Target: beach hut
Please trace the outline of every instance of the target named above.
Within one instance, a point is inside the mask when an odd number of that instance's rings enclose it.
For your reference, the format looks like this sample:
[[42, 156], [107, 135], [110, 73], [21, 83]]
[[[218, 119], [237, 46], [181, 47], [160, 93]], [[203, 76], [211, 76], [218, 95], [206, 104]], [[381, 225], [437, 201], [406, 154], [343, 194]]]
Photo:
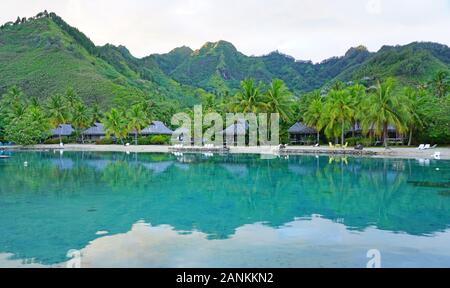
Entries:
[[246, 136], [249, 128], [249, 126], [248, 122], [244, 119], [239, 119], [233, 124], [226, 128], [225, 130], [221, 131], [221, 134], [225, 136], [225, 143], [228, 145], [233, 145], [237, 144], [239, 136]]
[[58, 128], [52, 129], [50, 131], [51, 138], [66, 137], [71, 136], [75, 131], [75, 129], [69, 124], [62, 124], [57, 127]]
[[154, 135], [172, 135], [173, 133], [173, 131], [167, 127], [166, 127], [164, 123], [160, 121], [153, 121], [149, 126], [141, 131], [141, 135], [145, 136]]
[[296, 122], [288, 131], [290, 139], [290, 143], [294, 145], [299, 144], [311, 144], [316, 142], [316, 139], [317, 131], [314, 129], [305, 125], [305, 124], [301, 122]]
[[[391, 143], [396, 144], [400, 144], [404, 143], [405, 139], [404, 135], [403, 135], [397, 131], [396, 127], [392, 125], [388, 125], [388, 142]], [[363, 130], [360, 124], [356, 123], [352, 125], [352, 127], [346, 132], [353, 137], [360, 137], [364, 135]], [[370, 125], [372, 126], [368, 129], [368, 134], [370, 135], [374, 135], [374, 125]], [[383, 139], [378, 137], [376, 141], [375, 140], [375, 145], [383, 143]]]
[[82, 133], [85, 138], [85, 139], [93, 141], [101, 139], [105, 137], [106, 137], [106, 133], [104, 129], [104, 125], [101, 123], [96, 122], [93, 126], [82, 132]]

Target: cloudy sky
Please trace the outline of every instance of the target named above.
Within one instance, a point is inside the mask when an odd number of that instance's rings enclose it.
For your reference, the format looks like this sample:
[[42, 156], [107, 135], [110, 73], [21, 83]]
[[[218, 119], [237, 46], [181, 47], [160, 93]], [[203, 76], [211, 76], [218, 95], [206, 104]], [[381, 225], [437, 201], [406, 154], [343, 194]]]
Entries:
[[450, 45], [450, 0], [126, 0], [1, 0], [0, 8], [0, 22], [3, 23], [14, 19], [18, 16], [32, 16], [43, 10], [53, 11], [65, 19], [69, 24], [78, 28], [85, 33], [98, 45], [108, 43], [126, 45], [135, 56], [141, 57], [153, 53], [164, 53], [183, 45], [196, 49], [208, 41], [226, 40], [231, 42], [242, 52], [248, 55], [261, 55], [277, 50], [303, 60], [320, 61], [329, 57], [343, 55], [349, 47], [363, 44], [373, 51], [378, 49], [383, 45], [405, 44], [414, 41], [433, 41]]

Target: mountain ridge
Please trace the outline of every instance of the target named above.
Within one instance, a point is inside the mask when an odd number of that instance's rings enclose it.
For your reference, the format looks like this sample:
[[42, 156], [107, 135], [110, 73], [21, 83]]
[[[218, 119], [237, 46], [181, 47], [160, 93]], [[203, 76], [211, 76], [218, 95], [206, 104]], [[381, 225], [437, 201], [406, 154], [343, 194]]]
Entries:
[[364, 46], [350, 47], [343, 56], [329, 58], [318, 63], [296, 59], [289, 55], [274, 51], [262, 56], [248, 56], [241, 52], [230, 42], [223, 40], [206, 43], [196, 50], [183, 45], [163, 54], [154, 54], [141, 58], [135, 57], [125, 46], [108, 44], [98, 47], [82, 32], [66, 23], [62, 18], [53, 13], [42, 12], [31, 18], [23, 18], [3, 25], [0, 30], [0, 74], [0, 95], [11, 85], [18, 85], [28, 93], [42, 97], [54, 93], [60, 93], [70, 85], [89, 102], [96, 102], [106, 106], [114, 102], [124, 103], [150, 97], [155, 101], [166, 102], [174, 101], [183, 106], [190, 106], [199, 102], [204, 94], [209, 92], [221, 95], [232, 95], [239, 87], [241, 81], [249, 77], [267, 83], [274, 78], [282, 79], [291, 90], [297, 95], [327, 86], [337, 80], [344, 81], [359, 81], [364, 78], [379, 79], [392, 76], [399, 78], [402, 83], [416, 83], [428, 81], [438, 70], [450, 71], [450, 49], [447, 45], [430, 42], [413, 42], [406, 45], [384, 46], [375, 52], [371, 52]]

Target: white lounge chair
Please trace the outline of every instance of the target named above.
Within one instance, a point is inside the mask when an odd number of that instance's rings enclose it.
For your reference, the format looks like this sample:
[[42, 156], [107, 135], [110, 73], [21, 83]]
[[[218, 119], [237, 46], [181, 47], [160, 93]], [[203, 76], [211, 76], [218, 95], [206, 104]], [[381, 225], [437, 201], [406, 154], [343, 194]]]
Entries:
[[431, 145], [429, 144], [427, 144], [425, 145], [423, 150], [427, 150], [431, 148]]
[[425, 144], [420, 144], [418, 148], [416, 149], [420, 150], [424, 150]]

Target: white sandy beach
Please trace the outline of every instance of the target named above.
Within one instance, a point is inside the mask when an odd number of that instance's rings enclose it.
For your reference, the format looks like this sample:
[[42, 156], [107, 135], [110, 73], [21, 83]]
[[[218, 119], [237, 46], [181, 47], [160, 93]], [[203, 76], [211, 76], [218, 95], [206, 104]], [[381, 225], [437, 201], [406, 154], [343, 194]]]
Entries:
[[[166, 145], [148, 145], [132, 146], [114, 145], [68, 144], [63, 147], [64, 151], [86, 151], [109, 152], [149, 153], [168, 153], [170, 146]], [[450, 148], [439, 148], [427, 150], [419, 150], [416, 148], [392, 147], [387, 150], [382, 147], [377, 148], [365, 148], [364, 151], [369, 152], [374, 152], [373, 157], [415, 158], [433, 158], [433, 155], [436, 151], [441, 153], [441, 159], [446, 160], [450, 160]], [[317, 148], [310, 146], [293, 146], [288, 148], [284, 151], [290, 154], [335, 154], [336, 150], [326, 146]], [[252, 147], [230, 147], [230, 153], [237, 154], [276, 154], [277, 148], [273, 146], [254, 146]], [[9, 147], [5, 149], [49, 150], [60, 149], [62, 148], [58, 145], [34, 145], [36, 146], [22, 147]], [[350, 147], [345, 150], [348, 151], [353, 151], [354, 149]]]

